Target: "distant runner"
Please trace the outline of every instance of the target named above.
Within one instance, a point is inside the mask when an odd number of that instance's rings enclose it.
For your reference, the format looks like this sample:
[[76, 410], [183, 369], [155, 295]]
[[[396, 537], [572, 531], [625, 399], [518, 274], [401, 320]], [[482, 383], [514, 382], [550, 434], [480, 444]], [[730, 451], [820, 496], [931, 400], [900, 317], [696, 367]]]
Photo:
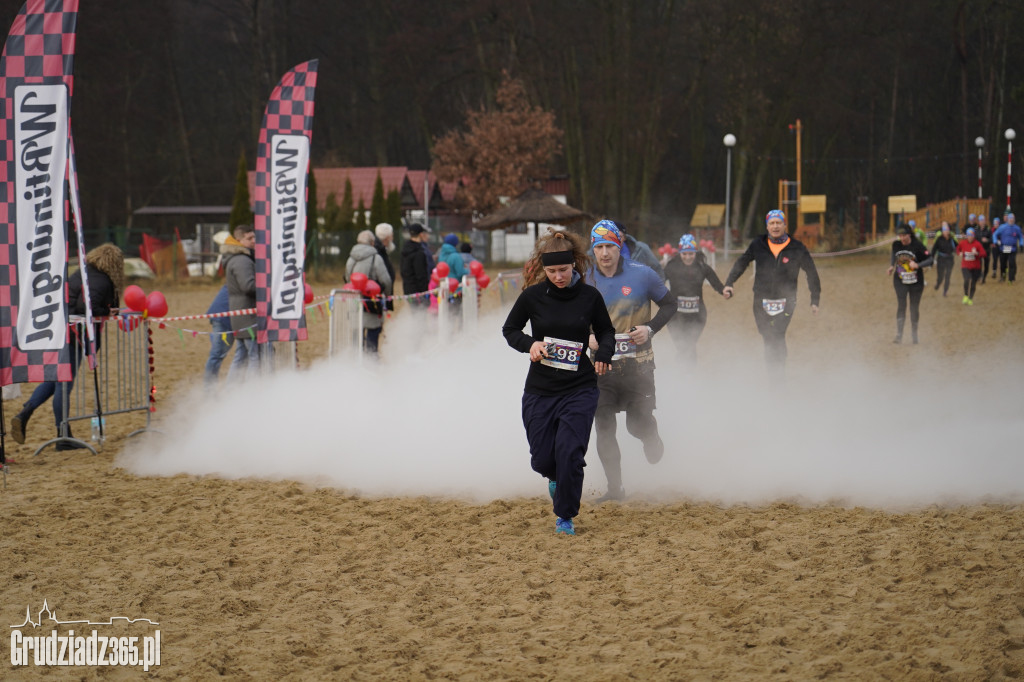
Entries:
[[754, 239], [733, 266], [725, 282], [724, 295], [728, 298], [733, 295], [733, 285], [742, 275], [751, 262], [755, 262], [753, 313], [758, 330], [764, 339], [765, 359], [774, 380], [784, 379], [784, 369], [787, 356], [786, 331], [796, 308], [798, 275], [802, 268], [805, 272], [810, 293], [812, 314], [818, 314], [821, 290], [818, 273], [808, 250], [801, 242], [787, 234], [784, 212], [772, 209], [766, 216], [766, 234]]
[[958, 244], [956, 252], [961, 255], [961, 264], [964, 283], [964, 295], [962, 303], [969, 306], [973, 304], [977, 283], [982, 272], [982, 264], [986, 259], [987, 254], [981, 242], [975, 239], [975, 232], [974, 228], [968, 228], [964, 239]]
[[908, 225], [899, 227], [899, 238], [892, 243], [891, 263], [887, 273], [893, 276], [893, 284], [897, 298], [897, 333], [892, 343], [901, 344], [907, 312], [907, 305], [909, 300], [913, 344], [918, 344], [919, 306], [925, 283], [923, 268], [933, 264], [933, 259], [924, 245], [913, 235], [913, 229]]
[[719, 295], [724, 292], [724, 286], [714, 270], [707, 263], [703, 253], [698, 250], [694, 234], [683, 234], [679, 241], [679, 254], [668, 262], [665, 267], [665, 274], [669, 282], [669, 291], [675, 299], [677, 307], [676, 314], [669, 322], [669, 329], [684, 362], [691, 367], [697, 363], [696, 346], [707, 321], [707, 312], [703, 297], [703, 285], [706, 280]]

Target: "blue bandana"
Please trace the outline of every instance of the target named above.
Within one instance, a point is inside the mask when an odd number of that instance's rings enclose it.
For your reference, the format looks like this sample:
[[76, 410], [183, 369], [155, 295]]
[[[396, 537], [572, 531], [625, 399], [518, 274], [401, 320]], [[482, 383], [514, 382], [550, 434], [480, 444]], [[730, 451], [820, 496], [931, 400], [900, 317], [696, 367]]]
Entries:
[[623, 239], [620, 231], [613, 221], [607, 220], [603, 220], [595, 224], [591, 233], [591, 240], [593, 247], [602, 244], [611, 244], [621, 249]]
[[785, 225], [786, 221], [785, 213], [781, 210], [776, 209], [768, 212], [766, 216], [766, 223], [773, 218], [777, 218], [781, 220]]
[[697, 244], [694, 235], [690, 234], [683, 234], [679, 241], [679, 252], [697, 252]]

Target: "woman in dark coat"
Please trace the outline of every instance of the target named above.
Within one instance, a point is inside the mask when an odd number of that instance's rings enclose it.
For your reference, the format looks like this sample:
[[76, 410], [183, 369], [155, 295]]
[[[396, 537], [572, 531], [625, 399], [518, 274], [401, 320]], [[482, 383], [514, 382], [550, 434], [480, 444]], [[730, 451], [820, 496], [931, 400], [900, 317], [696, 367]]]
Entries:
[[[89, 289], [89, 298], [93, 317], [109, 316], [112, 308], [118, 307], [121, 294], [124, 288], [124, 257], [120, 249], [113, 244], [107, 243], [95, 248], [85, 255]], [[54, 395], [57, 387], [57, 382], [43, 382], [38, 385], [19, 413], [12, 417], [10, 431], [12, 438], [19, 443], [24, 443], [27, 424], [34, 411]], [[72, 437], [70, 426], [66, 434], [60, 434], [60, 427], [64, 417], [64, 407], [70, 393], [81, 357], [76, 335], [68, 333], [68, 342], [70, 349], [72, 380], [68, 382], [61, 382], [62, 389], [53, 401], [53, 409], [58, 436]], [[80, 269], [68, 278], [68, 315], [84, 315], [86, 298], [83, 290], [82, 273]], [[73, 441], [59, 441], [55, 447], [59, 450], [79, 449], [85, 447]], [[100, 336], [97, 332], [96, 339], [98, 348]]]

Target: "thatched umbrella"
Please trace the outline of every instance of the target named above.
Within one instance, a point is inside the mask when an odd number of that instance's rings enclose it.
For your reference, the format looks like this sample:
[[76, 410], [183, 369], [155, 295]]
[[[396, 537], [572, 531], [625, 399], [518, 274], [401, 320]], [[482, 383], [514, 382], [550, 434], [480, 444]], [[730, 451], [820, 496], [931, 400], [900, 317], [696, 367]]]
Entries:
[[587, 213], [562, 203], [549, 194], [537, 188], [530, 188], [512, 200], [509, 204], [482, 218], [475, 223], [476, 229], [493, 230], [520, 223], [543, 223], [567, 225], [590, 217]]

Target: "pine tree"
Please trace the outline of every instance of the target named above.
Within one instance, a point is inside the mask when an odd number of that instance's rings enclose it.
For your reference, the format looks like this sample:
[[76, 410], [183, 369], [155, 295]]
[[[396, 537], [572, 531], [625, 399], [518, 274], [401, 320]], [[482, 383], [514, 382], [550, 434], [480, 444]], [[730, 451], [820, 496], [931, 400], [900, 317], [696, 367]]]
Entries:
[[355, 218], [354, 230], [357, 234], [362, 231], [368, 229], [367, 219], [367, 215], [363, 198], [360, 197]]
[[244, 150], [239, 157], [236, 179], [236, 184], [232, 208], [229, 219], [229, 230], [233, 230], [237, 225], [252, 225], [254, 221], [254, 216], [252, 212], [248, 184], [247, 163]]
[[323, 220], [323, 230], [328, 234], [334, 235], [340, 232], [341, 228], [341, 214], [335, 193], [332, 192], [327, 195], [322, 216]]
[[370, 211], [369, 225], [371, 229], [381, 222], [386, 222], [387, 214], [387, 207], [382, 178], [380, 171], [378, 170], [371, 202]]
[[346, 178], [343, 197], [340, 207], [340, 219], [339, 228], [343, 233], [354, 229], [354, 209], [353, 189], [350, 178]]
[[388, 192], [386, 202], [386, 217], [385, 222], [390, 223], [395, 230], [396, 234], [401, 231], [403, 223], [402, 222], [403, 214], [401, 200], [401, 195], [397, 189], [393, 189]]

